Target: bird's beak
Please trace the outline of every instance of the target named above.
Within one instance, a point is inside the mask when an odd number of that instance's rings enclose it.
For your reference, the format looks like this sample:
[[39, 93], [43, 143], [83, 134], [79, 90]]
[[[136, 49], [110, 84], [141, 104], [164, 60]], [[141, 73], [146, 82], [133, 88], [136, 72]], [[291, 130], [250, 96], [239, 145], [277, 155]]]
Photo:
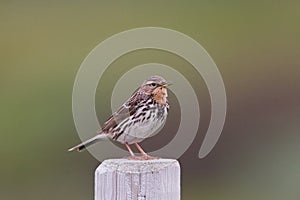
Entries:
[[161, 85], [161, 86], [165, 88], [166, 88], [171, 85], [174, 85], [172, 83], [168, 82], [164, 83]]

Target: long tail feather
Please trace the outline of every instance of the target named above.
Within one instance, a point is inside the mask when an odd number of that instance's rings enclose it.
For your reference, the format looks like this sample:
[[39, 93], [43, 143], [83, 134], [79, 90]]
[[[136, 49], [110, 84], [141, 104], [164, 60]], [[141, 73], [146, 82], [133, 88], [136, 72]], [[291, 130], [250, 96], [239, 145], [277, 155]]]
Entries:
[[89, 146], [99, 141], [100, 140], [107, 139], [107, 135], [105, 134], [99, 134], [94, 137], [84, 142], [69, 149], [68, 151], [72, 151], [76, 150], [80, 152], [84, 150]]

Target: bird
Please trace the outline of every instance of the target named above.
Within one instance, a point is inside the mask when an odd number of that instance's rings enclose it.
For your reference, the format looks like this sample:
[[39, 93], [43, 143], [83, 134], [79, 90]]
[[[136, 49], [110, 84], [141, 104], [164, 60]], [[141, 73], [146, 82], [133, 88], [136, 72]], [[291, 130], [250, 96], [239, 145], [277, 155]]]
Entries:
[[[149, 155], [144, 151], [138, 143], [151, 136], [159, 130], [165, 124], [169, 110], [169, 103], [167, 99], [168, 95], [168, 87], [172, 84], [157, 74], [146, 79], [142, 84], [130, 98], [115, 112], [111, 116], [102, 126], [97, 133], [97, 135], [86, 141], [69, 149], [69, 151], [82, 151], [93, 144], [104, 139], [110, 139], [124, 144], [130, 153], [129, 159], [140, 160], [158, 159]], [[130, 147], [133, 143], [141, 154], [141, 156], [136, 156]]]

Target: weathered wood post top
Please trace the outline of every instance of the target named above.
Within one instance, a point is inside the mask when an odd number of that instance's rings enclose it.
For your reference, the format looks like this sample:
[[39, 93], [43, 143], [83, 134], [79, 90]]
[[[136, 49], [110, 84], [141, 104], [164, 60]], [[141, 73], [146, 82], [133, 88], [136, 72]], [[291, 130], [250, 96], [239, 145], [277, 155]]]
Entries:
[[103, 161], [95, 172], [95, 200], [180, 200], [180, 166], [177, 160], [169, 159], [143, 160], [113, 159]]

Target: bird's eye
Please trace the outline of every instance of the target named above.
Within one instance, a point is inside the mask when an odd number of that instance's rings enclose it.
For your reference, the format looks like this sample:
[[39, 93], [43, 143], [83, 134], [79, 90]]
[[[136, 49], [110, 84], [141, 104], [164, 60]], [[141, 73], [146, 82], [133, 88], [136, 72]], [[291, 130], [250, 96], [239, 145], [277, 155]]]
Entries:
[[153, 87], [156, 87], [158, 85], [155, 83], [151, 83], [152, 88]]

